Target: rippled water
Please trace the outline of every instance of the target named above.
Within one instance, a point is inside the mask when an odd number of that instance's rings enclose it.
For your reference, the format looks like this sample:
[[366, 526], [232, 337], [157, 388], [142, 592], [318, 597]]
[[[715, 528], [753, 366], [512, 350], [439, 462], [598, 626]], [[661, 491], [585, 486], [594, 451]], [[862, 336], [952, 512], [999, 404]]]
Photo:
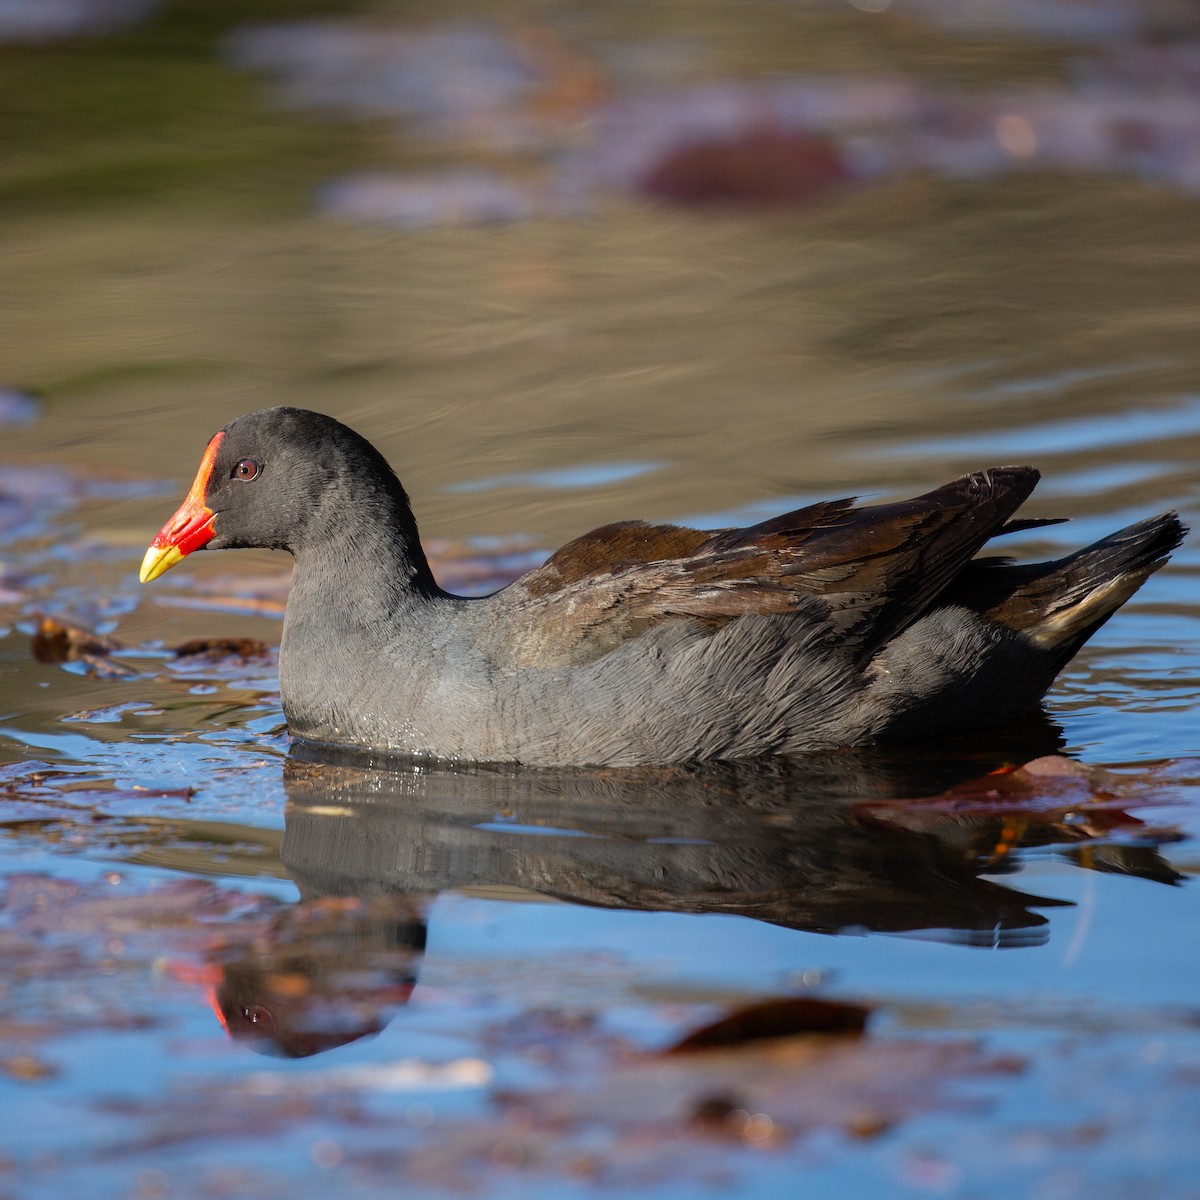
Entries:
[[[1033, 462], [1044, 474], [1028, 515], [1072, 518], [1007, 540], [1008, 553], [1057, 556], [1154, 511], [1200, 512], [1196, 199], [1115, 173], [880, 178], [807, 209], [694, 209], [614, 196], [580, 217], [414, 232], [328, 220], [313, 208], [321, 183], [348, 168], [404, 165], [432, 152], [381, 130], [272, 111], [255, 79], [231, 73], [180, 6], [155, 26], [111, 40], [21, 51], [23, 148], [0, 182], [19, 203], [4, 219], [5, 424], [0, 467], [0, 872], [8, 883], [0, 923], [1, 1193], [20, 1197], [444, 1194], [794, 1195], [1193, 1196], [1200, 1161], [1197, 1039], [1200, 563], [1194, 535], [1067, 669], [1046, 701], [1047, 721], [945, 745], [779, 766], [622, 775], [317, 767], [291, 757], [275, 690], [274, 654], [174, 659], [168, 648], [195, 636], [277, 639], [287, 563], [263, 553], [198, 555], [147, 590], [135, 583], [143, 547], [185, 490], [210, 432], [241, 411], [286, 402], [330, 411], [368, 435], [399, 469], [447, 583], [485, 591], [575, 533], [626, 516], [726, 525], [837, 494], [894, 499], [991, 463]], [[873, 1006], [865, 1064], [820, 1061], [780, 1073], [774, 1060], [674, 1081], [664, 1098], [638, 1072], [646, 1057], [739, 1002], [783, 995], [815, 995]], [[843, 7], [810, 5], [787, 27], [803, 54], [871, 83], [878, 63], [910, 75], [1056, 73], [1078, 50], [1026, 34], [922, 32]], [[692, 14], [690, 76], [785, 70], [770, 7], [710, 4]], [[43, 613], [123, 640], [116, 678], [35, 660], [29, 643]], [[986, 772], [1056, 752], [1120, 769], [996, 791]], [[629, 45], [595, 60], [622, 63], [666, 19], [628, 12], [602, 32]], [[193, 45], [196, 97], [176, 97], [160, 73], [167, 44]], [[81, 132], [66, 79], [115, 89]], [[124, 163], [121, 189], [95, 175], [79, 195], [68, 184], [89, 163]], [[749, 1124], [697, 1118], [731, 1097]]]

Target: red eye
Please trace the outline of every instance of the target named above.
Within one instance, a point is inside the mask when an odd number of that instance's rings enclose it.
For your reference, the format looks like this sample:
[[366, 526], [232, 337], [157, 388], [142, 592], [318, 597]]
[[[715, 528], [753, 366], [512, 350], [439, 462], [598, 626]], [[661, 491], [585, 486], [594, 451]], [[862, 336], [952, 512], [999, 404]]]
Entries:
[[259, 473], [260, 469], [260, 465], [253, 460], [245, 459], [238, 462], [231, 473], [231, 478], [247, 481], [255, 479]]

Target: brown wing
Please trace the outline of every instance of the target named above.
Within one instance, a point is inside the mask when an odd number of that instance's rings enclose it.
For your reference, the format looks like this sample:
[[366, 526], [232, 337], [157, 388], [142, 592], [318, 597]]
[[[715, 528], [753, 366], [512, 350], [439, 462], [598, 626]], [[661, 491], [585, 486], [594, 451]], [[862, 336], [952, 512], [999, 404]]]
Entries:
[[710, 538], [709, 532], [671, 525], [654, 525], [639, 521], [627, 521], [602, 526], [565, 544], [541, 566], [529, 572], [518, 581], [530, 596], [547, 596], [584, 580], [612, 575], [638, 565], [688, 559]]
[[1036, 484], [1038, 473], [1029, 467], [1008, 467], [969, 475], [914, 500], [855, 509], [852, 500], [829, 501], [797, 510], [747, 528], [709, 532], [635, 522], [606, 526], [577, 539], [493, 599], [511, 611], [505, 645], [491, 650], [512, 665], [551, 665], [592, 659], [664, 619], [683, 616], [716, 625], [747, 613], [780, 613], [796, 607], [803, 597], [822, 596], [840, 634], [855, 651], [867, 655], [923, 613], [984, 543], [999, 532]]

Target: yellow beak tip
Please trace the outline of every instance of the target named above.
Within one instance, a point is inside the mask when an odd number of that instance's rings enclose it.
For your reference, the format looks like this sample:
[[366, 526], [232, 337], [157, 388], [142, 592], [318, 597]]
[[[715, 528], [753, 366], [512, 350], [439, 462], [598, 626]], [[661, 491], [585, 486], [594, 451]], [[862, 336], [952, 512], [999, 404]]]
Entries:
[[157, 578], [179, 562], [183, 556], [175, 546], [159, 547], [152, 545], [147, 551], [143, 559], [139, 574], [139, 581], [144, 584]]

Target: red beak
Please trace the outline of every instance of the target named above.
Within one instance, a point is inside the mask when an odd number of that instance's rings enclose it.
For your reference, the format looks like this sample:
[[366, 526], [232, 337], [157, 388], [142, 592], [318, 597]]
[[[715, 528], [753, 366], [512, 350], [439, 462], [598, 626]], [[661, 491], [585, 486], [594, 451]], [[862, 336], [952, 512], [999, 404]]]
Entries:
[[203, 503], [217, 454], [225, 436], [223, 432], [215, 435], [208, 445], [200, 464], [197, 475], [184, 502], [157, 534], [146, 553], [140, 571], [140, 582], [146, 583], [156, 578], [175, 565], [185, 556], [207, 544], [214, 534], [213, 523], [216, 515]]

